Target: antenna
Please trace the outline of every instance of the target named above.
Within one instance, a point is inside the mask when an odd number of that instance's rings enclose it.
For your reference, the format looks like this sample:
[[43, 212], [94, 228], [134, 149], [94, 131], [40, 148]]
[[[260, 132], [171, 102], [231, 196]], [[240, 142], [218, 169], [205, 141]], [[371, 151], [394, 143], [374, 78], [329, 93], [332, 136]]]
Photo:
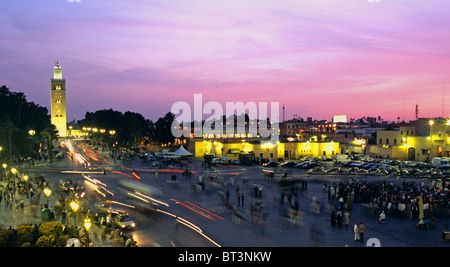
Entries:
[[415, 108], [415, 116], [416, 120], [418, 120], [419, 112], [419, 110], [417, 102], [416, 101]]
[[442, 106], [441, 117], [444, 117], [444, 95], [445, 83], [444, 81], [442, 92]]

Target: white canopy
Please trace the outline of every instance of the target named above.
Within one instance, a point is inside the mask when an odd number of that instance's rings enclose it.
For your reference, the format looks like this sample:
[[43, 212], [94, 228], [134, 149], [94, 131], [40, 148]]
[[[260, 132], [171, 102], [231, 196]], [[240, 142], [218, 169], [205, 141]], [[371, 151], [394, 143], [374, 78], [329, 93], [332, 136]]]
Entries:
[[184, 145], [181, 145], [178, 150], [170, 154], [172, 154], [173, 155], [186, 156], [190, 156], [193, 154], [189, 152], [182, 146]]

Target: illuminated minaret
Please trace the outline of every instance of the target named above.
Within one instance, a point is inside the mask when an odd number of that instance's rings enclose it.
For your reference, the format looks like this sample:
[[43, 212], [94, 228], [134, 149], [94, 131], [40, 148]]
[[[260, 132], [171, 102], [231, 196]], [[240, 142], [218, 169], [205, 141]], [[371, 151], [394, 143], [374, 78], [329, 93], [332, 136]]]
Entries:
[[53, 77], [51, 80], [51, 120], [52, 124], [56, 126], [56, 127], [59, 132], [59, 136], [64, 137], [67, 135], [66, 107], [66, 96], [65, 79], [62, 78], [62, 69], [57, 60], [53, 70]]

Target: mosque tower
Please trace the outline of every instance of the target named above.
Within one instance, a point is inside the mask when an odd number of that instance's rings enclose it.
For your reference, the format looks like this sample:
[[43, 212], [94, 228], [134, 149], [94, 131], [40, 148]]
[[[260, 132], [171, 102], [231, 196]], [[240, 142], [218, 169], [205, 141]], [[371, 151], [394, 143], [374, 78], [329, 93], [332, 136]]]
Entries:
[[56, 127], [59, 132], [59, 137], [66, 137], [67, 135], [66, 105], [66, 94], [65, 79], [62, 78], [62, 69], [57, 60], [55, 65], [53, 69], [53, 78], [51, 78], [51, 120], [52, 124], [56, 126]]

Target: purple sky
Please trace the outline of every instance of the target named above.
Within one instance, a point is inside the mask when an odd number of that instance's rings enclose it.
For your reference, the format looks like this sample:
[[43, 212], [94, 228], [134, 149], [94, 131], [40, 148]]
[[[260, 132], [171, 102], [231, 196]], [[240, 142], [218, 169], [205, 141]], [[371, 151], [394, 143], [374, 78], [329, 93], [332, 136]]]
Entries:
[[418, 103], [421, 117], [440, 116], [442, 112], [442, 95], [444, 82], [446, 84], [444, 116], [450, 116], [450, 0], [382, 0], [378, 4], [366, 0], [226, 0], [135, 0], [131, 1], [103, 0], [82, 0], [78, 3], [65, 0], [52, 0], [40, 1], [16, 0], [0, 2], [0, 85], [6, 84], [11, 90], [25, 92], [27, 99], [46, 107], [50, 106], [50, 80], [54, 63], [58, 58], [66, 79], [68, 119], [82, 119], [86, 111], [112, 108], [123, 112], [128, 110], [140, 113], [149, 119], [156, 120], [177, 101], [193, 102], [194, 93], [203, 93], [203, 101], [243, 101], [276, 101], [286, 106], [286, 119], [296, 114], [304, 118], [331, 119], [333, 115], [346, 114], [350, 117], [381, 116], [388, 121], [399, 117], [409, 120], [414, 118], [414, 103]]

